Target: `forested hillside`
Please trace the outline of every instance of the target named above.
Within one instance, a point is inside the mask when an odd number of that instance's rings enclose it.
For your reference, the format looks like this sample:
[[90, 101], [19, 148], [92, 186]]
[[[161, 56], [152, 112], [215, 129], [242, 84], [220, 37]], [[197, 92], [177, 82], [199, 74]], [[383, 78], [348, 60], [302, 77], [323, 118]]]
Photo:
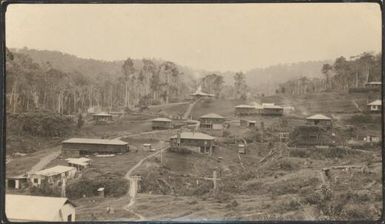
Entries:
[[106, 66], [101, 66], [104, 62], [88, 59], [80, 59], [70, 55], [54, 56], [52, 55], [61, 55], [58, 52], [39, 57], [26, 55], [20, 51], [11, 51], [7, 49], [6, 63], [7, 81], [6, 97], [7, 103], [7, 111], [13, 113], [37, 110], [44, 110], [67, 114], [74, 114], [94, 106], [98, 106], [111, 109], [111, 110], [124, 107], [131, 107], [146, 104], [158, 104], [179, 101], [190, 94], [194, 84], [193, 79], [179, 69], [175, 63], [167, 61], [162, 62], [149, 59], [135, 60], [129, 58], [119, 64], [121, 62], [105, 62]]
[[339, 90], [346, 91], [350, 89], [354, 89], [363, 88], [367, 82], [376, 81], [381, 81], [381, 54], [374, 54], [365, 52], [359, 55], [351, 57], [347, 59], [341, 56], [336, 59], [331, 64], [327, 63], [319, 66], [319, 72], [323, 75], [320, 77], [316, 77], [312, 78], [308, 76], [302, 76], [282, 83], [276, 92], [295, 95], [296, 94], [301, 94], [324, 91], [335, 90]]

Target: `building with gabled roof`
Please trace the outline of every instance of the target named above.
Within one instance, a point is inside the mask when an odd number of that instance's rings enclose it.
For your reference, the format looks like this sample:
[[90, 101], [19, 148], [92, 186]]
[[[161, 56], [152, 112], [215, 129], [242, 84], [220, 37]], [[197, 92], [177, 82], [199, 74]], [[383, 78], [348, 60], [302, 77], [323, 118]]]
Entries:
[[183, 132], [170, 137], [170, 148], [172, 149], [187, 148], [193, 151], [199, 152], [202, 153], [209, 153], [213, 151], [214, 145], [215, 137], [199, 132]]
[[69, 179], [74, 178], [77, 171], [75, 167], [58, 165], [53, 167], [37, 171], [27, 173], [28, 178], [34, 187], [35, 186], [39, 186], [45, 181], [50, 184], [59, 185], [61, 184], [64, 178]]
[[235, 115], [238, 116], [253, 115], [258, 113], [257, 108], [255, 106], [247, 105], [238, 105], [236, 106], [235, 107]]
[[5, 199], [5, 214], [8, 220], [12, 222], [72, 222], [76, 220], [76, 205], [70, 201], [66, 198], [60, 197], [47, 197], [26, 195], [6, 194]]
[[262, 107], [260, 110], [260, 114], [264, 115], [277, 116], [282, 116], [283, 114], [283, 107], [276, 105], [273, 103], [264, 103], [263, 102]]
[[172, 120], [171, 120], [167, 118], [156, 118], [151, 120], [152, 124], [152, 129], [155, 130], [169, 129], [173, 128]]
[[93, 119], [97, 124], [111, 121], [113, 120], [113, 115], [109, 113], [103, 112], [99, 112], [101, 113], [96, 113], [92, 115], [93, 117]]
[[214, 113], [210, 113], [205, 115], [204, 115], [199, 118], [200, 126], [200, 128], [205, 129], [221, 130], [224, 128], [225, 118], [222, 116]]
[[372, 102], [367, 104], [368, 108], [370, 112], [381, 112], [382, 110], [382, 101], [380, 100], [376, 100]]
[[129, 151], [128, 143], [118, 139], [101, 139], [79, 138], [72, 138], [66, 140], [62, 142], [62, 152], [64, 156], [68, 156], [77, 157], [84, 155], [97, 153], [98, 154], [124, 153]]
[[74, 167], [79, 171], [90, 166], [90, 163], [91, 159], [83, 157], [79, 158], [67, 158], [66, 160], [69, 166]]
[[332, 120], [331, 118], [326, 116], [322, 114], [317, 114], [310, 116], [306, 118], [306, 124], [309, 125], [313, 125], [323, 127], [327, 129], [331, 129], [332, 127]]

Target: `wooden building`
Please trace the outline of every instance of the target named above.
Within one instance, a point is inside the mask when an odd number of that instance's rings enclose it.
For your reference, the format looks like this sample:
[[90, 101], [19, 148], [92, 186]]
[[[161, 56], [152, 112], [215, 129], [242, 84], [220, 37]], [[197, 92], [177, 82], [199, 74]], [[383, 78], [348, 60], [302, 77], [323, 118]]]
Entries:
[[72, 222], [76, 221], [76, 205], [74, 204], [66, 198], [60, 197], [47, 197], [26, 195], [6, 194], [5, 199], [5, 214], [8, 220], [12, 222], [36, 222], [34, 223], [43, 222]]
[[93, 117], [93, 119], [97, 125], [98, 124], [109, 122], [113, 120], [113, 115], [108, 113], [103, 112], [101, 113], [97, 113], [92, 115]]
[[313, 125], [325, 128], [328, 130], [330, 130], [332, 127], [332, 119], [322, 114], [316, 114], [306, 118], [306, 124], [309, 125]]
[[376, 100], [372, 102], [367, 104], [368, 108], [369, 111], [372, 112], [377, 113], [381, 113], [382, 109], [382, 101], [380, 100]]
[[9, 189], [15, 189], [17, 190], [22, 189], [28, 186], [28, 180], [27, 175], [24, 174], [24, 175], [13, 176], [9, 177], [6, 178], [6, 188]]
[[174, 149], [178, 150], [180, 148], [186, 148], [192, 151], [203, 153], [209, 153], [213, 151], [214, 145], [215, 137], [202, 133], [198, 132], [183, 132], [176, 135], [175, 135], [170, 138], [170, 149]]
[[38, 187], [45, 181], [50, 184], [56, 185], [58, 186], [63, 183], [62, 182], [64, 178], [69, 179], [74, 178], [76, 173], [76, 169], [75, 167], [65, 166], [59, 166], [61, 165], [53, 167], [47, 169], [39, 170], [41, 171], [32, 172], [28, 173], [28, 178], [31, 184]]
[[262, 109], [260, 109], [260, 114], [264, 115], [273, 116], [282, 116], [284, 111], [283, 107], [276, 105], [273, 103], [263, 103], [262, 105]]
[[171, 120], [167, 118], [157, 118], [152, 120], [152, 129], [154, 130], [171, 129], [173, 128], [172, 120]]
[[239, 105], [235, 106], [235, 115], [237, 116], [241, 116], [254, 115], [258, 113], [258, 112], [255, 106], [247, 105]]
[[220, 115], [214, 113], [210, 113], [202, 116], [199, 118], [200, 124], [200, 128], [205, 129], [221, 130], [224, 128], [225, 118]]
[[376, 89], [380, 90], [382, 86], [382, 82], [380, 81], [370, 81], [372, 82], [367, 82], [365, 85], [366, 88], [372, 89]]
[[79, 158], [67, 158], [66, 160], [68, 164], [68, 166], [74, 167], [78, 170], [76, 171], [80, 171], [90, 166], [90, 163], [91, 159], [83, 157]]
[[97, 153], [98, 154], [105, 154], [124, 153], [129, 151], [128, 143], [117, 139], [99, 139], [77, 138], [72, 138], [62, 142], [62, 152], [64, 156], [68, 156], [77, 157], [84, 155], [93, 154]]

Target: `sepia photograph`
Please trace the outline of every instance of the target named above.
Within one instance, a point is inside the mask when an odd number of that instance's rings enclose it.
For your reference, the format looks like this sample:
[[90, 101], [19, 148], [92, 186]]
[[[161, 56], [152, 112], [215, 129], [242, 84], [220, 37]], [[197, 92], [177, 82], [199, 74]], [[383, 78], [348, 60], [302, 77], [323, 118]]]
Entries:
[[382, 70], [382, 4], [373, 2], [303, 3], [193, 3], [45, 4], [7, 4], [5, 9], [4, 140], [4, 211], [6, 219], [11, 222], [156, 221], [176, 222], [245, 221], [374, 221], [382, 219], [383, 203], [382, 149], [383, 145]]

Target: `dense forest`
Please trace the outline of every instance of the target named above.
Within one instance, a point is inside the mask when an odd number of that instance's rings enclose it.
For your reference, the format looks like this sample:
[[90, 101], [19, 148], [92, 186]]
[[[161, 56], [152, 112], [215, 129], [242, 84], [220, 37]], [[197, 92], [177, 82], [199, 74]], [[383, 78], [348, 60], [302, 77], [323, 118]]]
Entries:
[[137, 60], [127, 59], [122, 63], [120, 75], [115, 76], [101, 72], [94, 75], [95, 76], [86, 75], [76, 70], [66, 71], [61, 70], [53, 66], [49, 61], [37, 63], [29, 56], [19, 52], [13, 52], [7, 49], [6, 56], [6, 92], [7, 112], [14, 113], [37, 110], [42, 111], [51, 111], [63, 114], [75, 114], [95, 106], [112, 109], [123, 108], [131, 108], [135, 106], [146, 104], [159, 104], [177, 101], [189, 95], [193, 84], [187, 82], [183, 72], [179, 70], [175, 63], [167, 61], [161, 62], [148, 59]]
[[365, 52], [357, 56], [353, 56], [348, 59], [344, 57], [340, 57], [335, 60], [333, 64], [324, 64], [319, 68], [323, 75], [321, 78], [309, 78], [304, 76], [284, 82], [280, 86], [277, 90], [277, 93], [281, 93], [294, 95], [298, 95], [308, 93], [333, 90], [338, 91], [347, 91], [351, 89], [355, 89], [364, 88], [367, 82], [376, 81], [381, 81], [381, 54], [374, 54]]

